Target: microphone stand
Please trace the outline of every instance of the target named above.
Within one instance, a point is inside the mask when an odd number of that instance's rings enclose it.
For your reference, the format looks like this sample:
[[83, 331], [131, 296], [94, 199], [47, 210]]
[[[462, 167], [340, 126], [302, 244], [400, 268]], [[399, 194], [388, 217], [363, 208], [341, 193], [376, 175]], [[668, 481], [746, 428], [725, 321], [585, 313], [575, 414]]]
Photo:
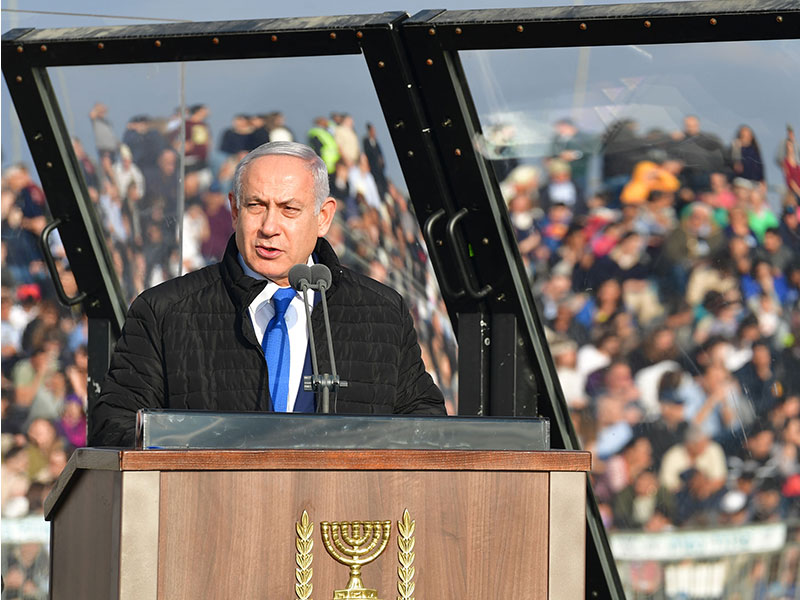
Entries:
[[[326, 296], [325, 290], [329, 287], [331, 279], [330, 270], [323, 265], [315, 265], [311, 268], [306, 265], [297, 264], [290, 271], [290, 283], [292, 287], [302, 292], [309, 336], [309, 341], [311, 345], [312, 375], [303, 377], [303, 390], [312, 391], [316, 394], [321, 413], [326, 414], [330, 413], [331, 397], [335, 405], [339, 388], [347, 388], [349, 383], [340, 380], [336, 370], [335, 361]], [[316, 350], [316, 346], [307, 295], [308, 289], [320, 291], [321, 297], [328, 349], [331, 362], [331, 373], [319, 374]], [[313, 284], [309, 283], [309, 279], [316, 280]]]
[[340, 381], [339, 377], [336, 370], [333, 346], [325, 291], [328, 284], [326, 278], [321, 278], [317, 283], [320, 290], [323, 308], [323, 314], [326, 331], [326, 335], [331, 365], [331, 374], [324, 374], [318, 377], [318, 393], [321, 388], [321, 412], [327, 415], [330, 411], [330, 397], [333, 395], [334, 407], [339, 388], [348, 386], [347, 381]]

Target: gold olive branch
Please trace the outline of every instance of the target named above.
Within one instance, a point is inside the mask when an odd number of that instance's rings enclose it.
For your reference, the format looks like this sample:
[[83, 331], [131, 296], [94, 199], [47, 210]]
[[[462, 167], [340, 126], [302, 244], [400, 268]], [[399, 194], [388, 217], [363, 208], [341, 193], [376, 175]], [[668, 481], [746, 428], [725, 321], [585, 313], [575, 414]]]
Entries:
[[312, 580], [313, 570], [311, 566], [313, 559], [312, 548], [313, 550], [313, 541], [312, 537], [313, 529], [313, 525], [305, 509], [302, 514], [300, 522], [296, 523], [296, 532], [297, 536], [296, 541], [296, 562], [297, 566], [296, 571], [296, 581], [295, 588], [297, 600], [311, 600], [311, 595], [313, 588]]
[[415, 587], [413, 580], [415, 573], [415, 569], [413, 565], [415, 557], [414, 549], [415, 541], [414, 534], [416, 521], [411, 520], [408, 510], [406, 509], [403, 514], [402, 520], [398, 521], [398, 561], [400, 565], [398, 568], [398, 600], [414, 600], [413, 594]]

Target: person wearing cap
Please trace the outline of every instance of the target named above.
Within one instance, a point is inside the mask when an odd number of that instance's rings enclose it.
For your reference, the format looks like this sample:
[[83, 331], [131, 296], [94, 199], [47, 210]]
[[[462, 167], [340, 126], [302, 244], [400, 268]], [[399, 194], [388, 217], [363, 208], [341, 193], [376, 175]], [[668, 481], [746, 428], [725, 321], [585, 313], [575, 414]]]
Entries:
[[[446, 414], [442, 394], [425, 370], [410, 313], [402, 297], [393, 290], [341, 266], [330, 244], [324, 238], [333, 220], [337, 202], [329, 194], [327, 170], [323, 161], [307, 146], [291, 142], [269, 142], [252, 151], [238, 164], [229, 196], [234, 231], [221, 262], [147, 290], [133, 302], [97, 401], [90, 413], [89, 444], [123, 446], [133, 444], [136, 410], [147, 408], [198, 409], [207, 410], [313, 412], [318, 409], [313, 394], [302, 389], [303, 374], [310, 373], [308, 334], [302, 296], [289, 286], [289, 271], [295, 264], [326, 264], [333, 275], [327, 297], [337, 367], [342, 380], [349, 382], [331, 405], [332, 412], [362, 414]], [[326, 339], [322, 311], [314, 308], [311, 323], [316, 341]], [[323, 344], [318, 348], [320, 372], [330, 372], [330, 357]]]

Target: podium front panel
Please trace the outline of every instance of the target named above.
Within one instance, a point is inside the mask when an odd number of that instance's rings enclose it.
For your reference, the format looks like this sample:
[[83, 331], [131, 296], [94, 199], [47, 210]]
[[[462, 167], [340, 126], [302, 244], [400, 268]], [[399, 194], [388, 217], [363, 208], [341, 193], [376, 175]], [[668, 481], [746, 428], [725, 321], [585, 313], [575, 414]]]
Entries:
[[[586, 472], [591, 464], [588, 452], [379, 451], [136, 451], [78, 450], [46, 505], [46, 515], [53, 523], [53, 598], [141, 600], [188, 598], [330, 598], [347, 584], [349, 568], [333, 559], [325, 549], [320, 522], [391, 521], [387, 548], [375, 561], [363, 566], [363, 582], [385, 600], [398, 599], [399, 531], [406, 510], [415, 527], [404, 543], [413, 543], [413, 598], [500, 598], [556, 600], [584, 598]], [[312, 526], [304, 540], [311, 540], [312, 595], [297, 594], [298, 525], [305, 511]]]

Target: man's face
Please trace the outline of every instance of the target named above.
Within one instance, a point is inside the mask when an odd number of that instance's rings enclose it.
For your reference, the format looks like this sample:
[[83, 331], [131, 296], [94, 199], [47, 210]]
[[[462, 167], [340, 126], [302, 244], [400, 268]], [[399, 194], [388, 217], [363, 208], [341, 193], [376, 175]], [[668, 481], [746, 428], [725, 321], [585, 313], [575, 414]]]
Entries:
[[315, 214], [314, 186], [312, 173], [301, 158], [279, 155], [268, 155], [255, 160], [247, 166], [242, 176], [240, 208], [236, 207], [236, 200], [231, 193], [229, 197], [237, 247], [245, 262], [250, 268], [281, 286], [288, 286], [288, 273], [291, 267], [299, 263], [305, 263], [316, 245], [317, 238], [326, 235], [335, 213], [336, 201], [329, 197], [324, 201], [319, 213]]

